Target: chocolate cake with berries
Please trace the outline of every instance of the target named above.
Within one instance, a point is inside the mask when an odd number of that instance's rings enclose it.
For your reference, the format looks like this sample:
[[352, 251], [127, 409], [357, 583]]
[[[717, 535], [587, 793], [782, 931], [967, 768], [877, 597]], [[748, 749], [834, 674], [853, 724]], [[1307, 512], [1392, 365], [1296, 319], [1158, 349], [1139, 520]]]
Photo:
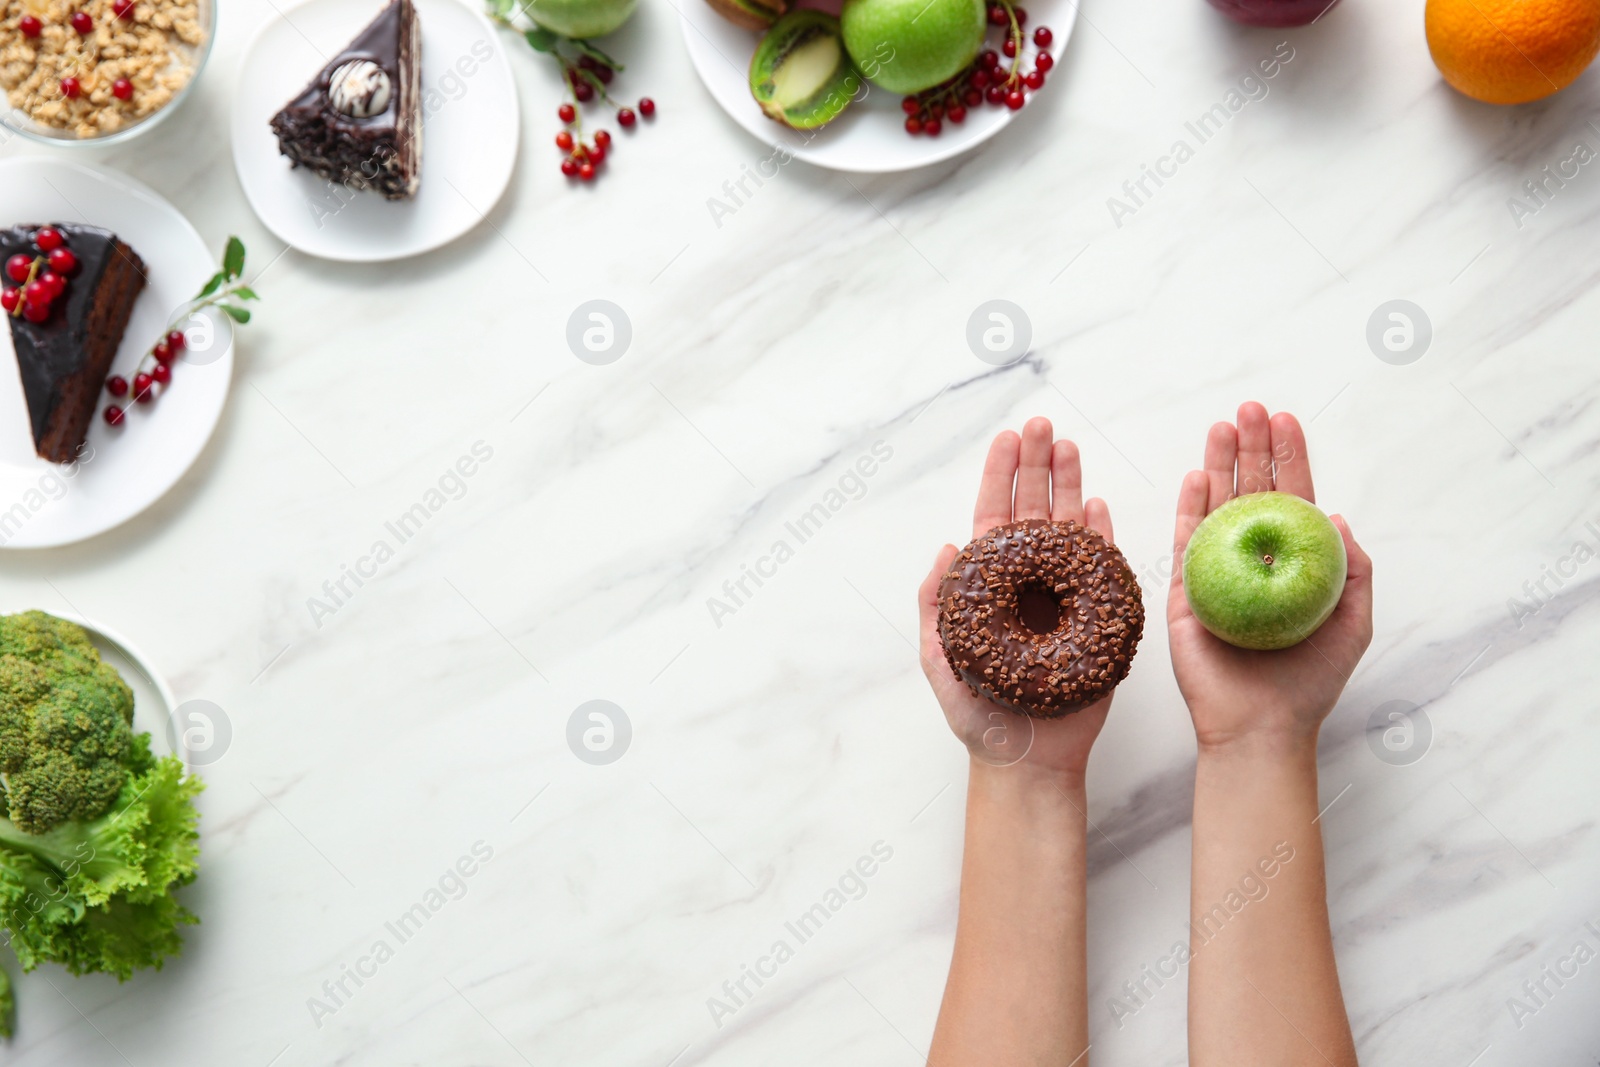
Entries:
[[422, 142], [420, 28], [412, 0], [392, 0], [373, 22], [325, 66], [300, 95], [275, 115], [270, 124], [278, 139], [280, 152], [296, 167], [305, 166], [321, 178], [356, 189], [374, 189], [390, 200], [410, 199], [419, 188]]
[[8, 319], [37, 455], [59, 464], [73, 461], [84, 441], [102, 386], [126, 330], [137, 297], [146, 285], [146, 266], [131, 247], [107, 230], [85, 224], [22, 225], [0, 231], [0, 260], [4, 261], [4, 288], [0, 292], [0, 305]]

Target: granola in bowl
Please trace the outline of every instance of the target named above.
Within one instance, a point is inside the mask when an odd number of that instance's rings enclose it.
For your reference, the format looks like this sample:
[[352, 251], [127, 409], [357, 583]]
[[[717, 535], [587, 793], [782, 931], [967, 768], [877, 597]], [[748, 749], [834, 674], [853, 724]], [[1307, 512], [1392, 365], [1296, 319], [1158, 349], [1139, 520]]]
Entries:
[[210, 42], [210, 0], [0, 0], [0, 87], [13, 111], [4, 121], [23, 132], [51, 140], [97, 140], [128, 131], [173, 104], [194, 77]]

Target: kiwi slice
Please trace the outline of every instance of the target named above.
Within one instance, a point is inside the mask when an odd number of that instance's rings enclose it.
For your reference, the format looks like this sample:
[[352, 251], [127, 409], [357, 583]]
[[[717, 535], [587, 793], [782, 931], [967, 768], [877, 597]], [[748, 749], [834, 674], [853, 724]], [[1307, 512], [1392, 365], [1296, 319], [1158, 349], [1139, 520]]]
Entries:
[[790, 8], [789, 0], [707, 0], [709, 6], [725, 19], [742, 28], [753, 30], [764, 30], [772, 26]]
[[811, 129], [822, 126], [842, 113], [862, 86], [862, 79], [845, 50], [837, 17], [810, 9], [791, 12], [778, 20], [760, 41], [752, 60], [749, 77], [752, 94], [768, 117], [798, 130]]

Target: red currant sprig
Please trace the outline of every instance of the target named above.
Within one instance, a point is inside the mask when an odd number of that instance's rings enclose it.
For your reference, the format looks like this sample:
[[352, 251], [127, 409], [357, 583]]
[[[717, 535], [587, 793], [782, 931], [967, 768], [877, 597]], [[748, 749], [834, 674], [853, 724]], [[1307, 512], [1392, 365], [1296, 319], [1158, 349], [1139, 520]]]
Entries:
[[1035, 51], [1032, 70], [1023, 70], [1027, 39], [1024, 30], [1028, 18], [1026, 10], [1008, 0], [990, 0], [987, 17], [991, 25], [1003, 30], [999, 51], [986, 47], [969, 68], [941, 85], [902, 100], [906, 131], [913, 135], [939, 136], [945, 125], [963, 123], [970, 110], [986, 103], [1019, 111], [1026, 104], [1027, 94], [1042, 89], [1054, 58], [1048, 50], [1054, 39], [1052, 31], [1041, 25], [1031, 35]]
[[563, 127], [554, 138], [562, 154], [560, 166], [564, 176], [586, 182], [592, 181], [611, 152], [614, 144], [612, 136], [607, 130], [596, 130], [592, 137], [585, 136], [582, 114], [584, 107], [598, 100], [613, 109], [619, 127], [628, 131], [636, 126], [640, 115], [650, 119], [656, 111], [655, 101], [647, 97], [639, 99], [636, 109], [619, 104], [607, 88], [624, 69], [622, 64], [587, 40], [562, 36], [540, 26], [525, 30], [512, 21], [516, 16], [510, 3], [490, 2], [489, 15], [494, 22], [519, 33], [535, 51], [548, 55], [558, 64], [567, 100], [559, 105], [558, 114]]
[[656, 103], [648, 96], [639, 100], [637, 113], [631, 108], [619, 105], [606, 89], [622, 66], [582, 41], [583, 51], [572, 61], [557, 55], [563, 66], [563, 79], [573, 100], [558, 107], [558, 116], [566, 127], [556, 135], [556, 144], [565, 154], [560, 166], [563, 175], [586, 182], [593, 180], [610, 152], [613, 139], [607, 130], [598, 130], [589, 143], [584, 140], [581, 107], [598, 97], [614, 109], [619, 126], [630, 130], [637, 124], [638, 114], [653, 117]]
[[39, 254], [31, 256], [25, 253], [15, 254], [5, 262], [5, 276], [17, 286], [0, 292], [0, 306], [8, 316], [19, 316], [36, 325], [45, 323], [49, 318], [54, 302], [66, 292], [67, 277], [77, 269], [78, 263], [74, 254], [66, 247], [63, 236], [55, 228], [46, 226], [34, 233], [33, 242]]
[[[172, 363], [186, 348], [185, 334], [178, 330], [172, 330], [153, 346], [141, 359], [133, 376], [131, 390], [135, 403], [149, 404], [157, 397], [155, 386], [160, 384], [163, 392], [172, 380]], [[105, 380], [106, 391], [112, 396], [121, 399], [130, 393], [130, 382], [120, 375], [112, 375]], [[124, 410], [118, 403], [108, 404], [103, 414], [105, 421], [112, 426], [120, 425], [124, 418]]]

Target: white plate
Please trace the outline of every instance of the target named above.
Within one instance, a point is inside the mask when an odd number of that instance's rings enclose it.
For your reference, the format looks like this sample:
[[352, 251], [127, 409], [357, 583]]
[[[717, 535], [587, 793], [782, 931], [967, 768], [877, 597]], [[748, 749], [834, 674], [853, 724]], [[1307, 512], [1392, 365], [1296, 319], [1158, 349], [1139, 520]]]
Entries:
[[[0, 327], [0, 507], [0, 548], [59, 546], [86, 539], [121, 524], [159, 499], [187, 470], [207, 443], [226, 403], [233, 363], [231, 322], [208, 311], [186, 328], [195, 347], [175, 364], [172, 384], [149, 406], [120, 401], [129, 411], [121, 427], [108, 427], [100, 414], [112, 398], [102, 393], [78, 464], [61, 466], [36, 458], [9, 326]], [[124, 175], [83, 164], [31, 157], [0, 161], [0, 227], [49, 221], [87, 223], [111, 230], [131, 246], [147, 264], [147, 286], [139, 297], [111, 370], [128, 378], [150, 346], [166, 332], [170, 319], [217, 270], [223, 248], [209, 249], [181, 212], [157, 194]]]
[[[690, 57], [706, 88], [731, 117], [758, 139], [812, 164], [840, 171], [875, 173], [903, 171], [947, 160], [984, 143], [1020, 113], [985, 103], [968, 111], [968, 118], [960, 125], [945, 124], [938, 137], [906, 134], [900, 96], [875, 87], [820, 131], [793, 131], [766, 117], [749, 92], [748, 68], [762, 34], [734, 26], [716, 13], [704, 0], [680, 0], [677, 4]], [[1049, 51], [1057, 62], [1040, 93], [1054, 91], [1049, 79], [1059, 76], [1059, 61], [1076, 22], [1078, 0], [1034, 0], [1022, 4], [1028, 15], [1026, 34], [1041, 24], [1050, 27], [1054, 36]], [[999, 51], [999, 31], [991, 27], [988, 46]]]
[[482, 14], [455, 0], [415, 0], [423, 43], [423, 100], [424, 126], [420, 189], [410, 201], [388, 201], [374, 191], [355, 192], [321, 180], [303, 168], [292, 169], [268, 123], [381, 10], [385, 0], [310, 0], [268, 23], [255, 38], [245, 58], [232, 109], [232, 146], [238, 177], [255, 212], [276, 236], [304, 253], [328, 259], [357, 262], [387, 261], [423, 253], [448, 243], [475, 227], [500, 199], [514, 171], [520, 130], [517, 91], [499, 32]]

